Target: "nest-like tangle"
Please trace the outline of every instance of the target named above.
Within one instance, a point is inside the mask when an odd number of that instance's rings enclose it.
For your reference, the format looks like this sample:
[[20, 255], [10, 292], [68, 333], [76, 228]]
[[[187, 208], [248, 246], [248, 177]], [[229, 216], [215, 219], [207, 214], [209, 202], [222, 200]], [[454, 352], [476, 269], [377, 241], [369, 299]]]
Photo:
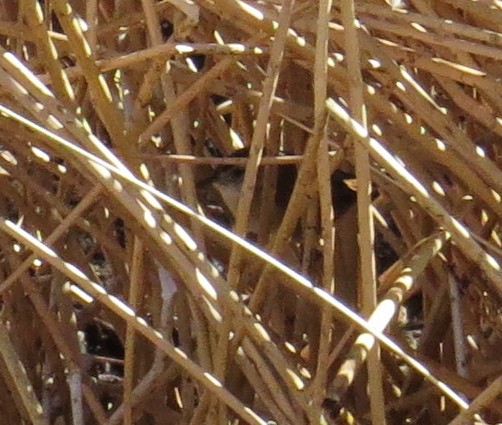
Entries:
[[0, 327], [0, 424], [219, 424], [427, 424], [494, 423], [502, 418], [500, 351], [502, 347], [501, 195], [500, 142], [502, 135], [502, 7], [499, 0], [411, 0], [389, 4], [382, 1], [226, 0], [1, 0], [0, 5], [0, 269], [2, 273]]

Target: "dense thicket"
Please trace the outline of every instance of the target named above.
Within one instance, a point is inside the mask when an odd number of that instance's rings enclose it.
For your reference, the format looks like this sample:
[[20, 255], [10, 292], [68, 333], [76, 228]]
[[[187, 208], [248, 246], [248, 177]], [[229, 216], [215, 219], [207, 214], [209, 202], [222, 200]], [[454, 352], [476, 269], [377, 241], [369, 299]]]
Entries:
[[1, 425], [186, 424], [435, 424], [494, 423], [502, 419], [500, 351], [502, 347], [501, 169], [502, 111], [502, 7], [497, 0], [330, 1], [280, 0], [0, 0], [0, 421]]

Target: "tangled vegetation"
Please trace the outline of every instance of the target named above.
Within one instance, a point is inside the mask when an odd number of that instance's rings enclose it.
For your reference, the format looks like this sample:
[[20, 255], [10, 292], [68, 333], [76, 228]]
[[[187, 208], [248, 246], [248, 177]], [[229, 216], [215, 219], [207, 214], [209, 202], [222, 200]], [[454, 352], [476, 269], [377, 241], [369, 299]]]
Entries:
[[311, 424], [492, 424], [501, 420], [502, 280], [502, 148], [502, 6], [499, 0], [340, 0], [139, 0], [0, 0], [0, 423], [4, 425]]

